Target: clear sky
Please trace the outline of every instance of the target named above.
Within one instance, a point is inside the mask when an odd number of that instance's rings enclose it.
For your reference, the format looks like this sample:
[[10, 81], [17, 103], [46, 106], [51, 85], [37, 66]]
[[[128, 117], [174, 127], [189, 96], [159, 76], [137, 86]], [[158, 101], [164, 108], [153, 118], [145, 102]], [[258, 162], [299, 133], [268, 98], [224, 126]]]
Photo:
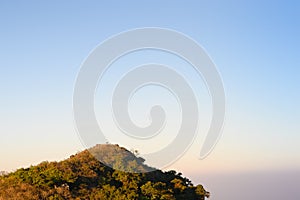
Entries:
[[10, 1], [0, 1], [0, 82], [0, 135], [0, 169], [9, 171], [20, 167], [38, 163], [43, 160], [60, 160], [84, 148], [75, 130], [73, 119], [72, 103], [73, 87], [81, 64], [93, 48], [110, 36], [129, 29], [145, 27], [158, 27], [174, 29], [191, 37], [204, 47], [217, 66], [222, 76], [226, 92], [226, 120], [222, 137], [212, 154], [205, 160], [199, 161], [197, 157], [204, 138], [201, 134], [185, 157], [178, 161], [173, 167], [191, 176], [192, 180], [198, 181], [197, 174], [228, 173], [254, 171], [287, 171], [300, 169], [299, 143], [300, 139], [300, 95], [299, 91], [300, 81], [300, 5], [299, 1], [235, 1], [207, 0], [174, 2], [176, 1], [145, 1]]

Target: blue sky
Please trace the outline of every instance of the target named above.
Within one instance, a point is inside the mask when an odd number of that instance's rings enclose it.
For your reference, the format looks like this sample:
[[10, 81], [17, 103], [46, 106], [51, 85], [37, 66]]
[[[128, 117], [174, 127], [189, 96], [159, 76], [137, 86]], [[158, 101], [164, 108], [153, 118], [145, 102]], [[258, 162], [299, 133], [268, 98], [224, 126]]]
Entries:
[[9, 1], [0, 3], [0, 22], [1, 26], [0, 49], [0, 90], [1, 94], [0, 131], [0, 170], [11, 170], [47, 159], [52, 160], [62, 159], [84, 148], [80, 142], [74, 127], [72, 111], [72, 96], [75, 80], [81, 64], [93, 48], [110, 36], [129, 29], [144, 27], [158, 27], [174, 29], [191, 37], [204, 47], [217, 66], [223, 78], [227, 100], [227, 114], [223, 135], [213, 153], [205, 161], [198, 161], [195, 156], [203, 140], [202, 136], [195, 143], [197, 147], [192, 147], [188, 156], [173, 166], [191, 174], [200, 170], [207, 172], [223, 171], [276, 170], [300, 169], [299, 141], [300, 137], [300, 96], [299, 92], [300, 56], [300, 6], [298, 1], [202, 1], [187, 1], [181, 2], [153, 0], [153, 1], [76, 1], [47, 1]]

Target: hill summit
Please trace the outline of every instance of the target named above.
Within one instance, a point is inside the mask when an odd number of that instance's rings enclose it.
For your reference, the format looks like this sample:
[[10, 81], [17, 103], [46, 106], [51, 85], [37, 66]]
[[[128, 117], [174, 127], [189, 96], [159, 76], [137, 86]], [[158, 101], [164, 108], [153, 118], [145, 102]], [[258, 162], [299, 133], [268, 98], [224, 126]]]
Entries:
[[[163, 199], [167, 200], [178, 199], [191, 200], [204, 199], [210, 195], [201, 185], [194, 186], [189, 179], [182, 176], [182, 174], [172, 170], [165, 172], [148, 166], [144, 164], [145, 159], [138, 157], [135, 153], [117, 145], [106, 144], [104, 145], [97, 145], [94, 147], [76, 154], [65, 160], [58, 162], [43, 162], [38, 165], [19, 169], [14, 172], [0, 176], [0, 200], [38, 200], [42, 199], [57, 200], [69, 199], [74, 200], [86, 199], [121, 200], [154, 200]], [[125, 172], [133, 170], [140, 172], [140, 173]], [[142, 173], [149, 170], [150, 172]]]

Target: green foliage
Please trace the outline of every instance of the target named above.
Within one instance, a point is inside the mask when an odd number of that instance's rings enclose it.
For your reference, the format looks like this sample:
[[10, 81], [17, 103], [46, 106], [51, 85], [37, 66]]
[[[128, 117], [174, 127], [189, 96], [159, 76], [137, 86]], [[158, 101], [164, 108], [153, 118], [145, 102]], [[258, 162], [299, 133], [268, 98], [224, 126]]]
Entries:
[[168, 188], [166, 183], [159, 182], [153, 183], [149, 181], [147, 183], [141, 186], [141, 190], [142, 194], [143, 195], [149, 199], [153, 200], [166, 199], [175, 199], [175, 197], [172, 193], [172, 190]]
[[[91, 149], [83, 151], [61, 162], [43, 162], [36, 166], [32, 166], [26, 169], [22, 168], [10, 174], [0, 176], [0, 200], [15, 199], [33, 200], [44, 199], [56, 200], [69, 199], [107, 199], [124, 200], [131, 199], [135, 200], [182, 199], [203, 199], [210, 194], [200, 185], [194, 187], [189, 179], [182, 177], [182, 174], [175, 171], [164, 172], [157, 170], [147, 173], [132, 173], [121, 171], [120, 170], [135, 170], [142, 172], [151, 169], [155, 169], [144, 164], [144, 159], [137, 157], [138, 153], [135, 151], [131, 152], [117, 145], [105, 144], [107, 145], [98, 145]], [[96, 155], [101, 156], [101, 160], [105, 162], [112, 162], [119, 170], [112, 169], [100, 162], [94, 157]]]

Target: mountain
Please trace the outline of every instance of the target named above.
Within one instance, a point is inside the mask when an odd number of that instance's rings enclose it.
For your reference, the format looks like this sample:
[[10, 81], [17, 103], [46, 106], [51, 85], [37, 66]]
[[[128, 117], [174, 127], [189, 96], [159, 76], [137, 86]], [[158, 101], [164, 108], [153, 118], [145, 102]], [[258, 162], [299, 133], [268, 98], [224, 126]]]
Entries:
[[[0, 176], [0, 200], [36, 200], [45, 199], [54, 200], [72, 199], [77, 200], [84, 199], [103, 199], [126, 200], [130, 199], [143, 200], [154, 200], [163, 199], [170, 200], [174, 199], [195, 200], [201, 200], [210, 195], [201, 185], [193, 186], [190, 180], [182, 176], [182, 174], [172, 170], [165, 172], [148, 166], [144, 164], [144, 159], [136, 156], [136, 154], [129, 151], [124, 148], [117, 145], [106, 144], [104, 145], [97, 145], [94, 147], [76, 154], [65, 160], [58, 162], [43, 162], [38, 165], [19, 169], [14, 172]], [[140, 173], [125, 172], [132, 170]], [[101, 157], [101, 162], [94, 157]], [[107, 166], [109, 163], [113, 168]], [[149, 173], [141, 173], [146, 171]]]

